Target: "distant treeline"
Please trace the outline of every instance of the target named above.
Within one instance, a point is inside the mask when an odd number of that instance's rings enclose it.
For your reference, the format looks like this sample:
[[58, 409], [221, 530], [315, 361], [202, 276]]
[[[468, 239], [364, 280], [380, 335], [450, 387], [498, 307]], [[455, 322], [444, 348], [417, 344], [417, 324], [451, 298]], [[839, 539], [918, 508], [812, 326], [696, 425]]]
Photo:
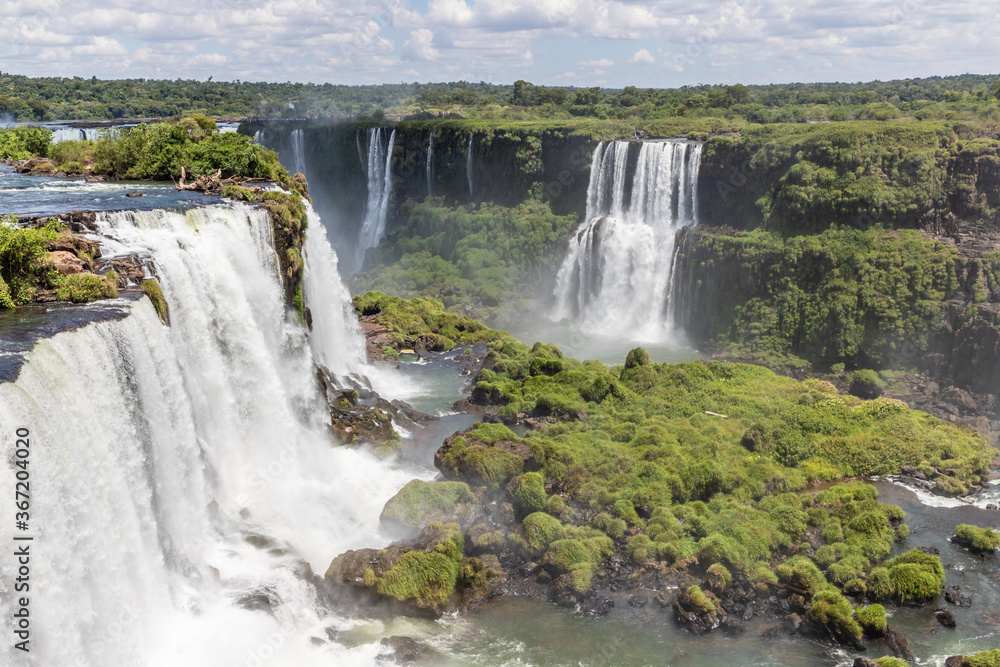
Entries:
[[335, 84], [230, 82], [220, 81], [72, 78], [36, 78], [0, 73], [0, 113], [19, 121], [172, 117], [198, 113], [218, 117], [326, 117], [342, 115], [404, 115], [417, 118], [456, 113], [466, 117], [519, 119], [588, 117], [625, 119], [707, 115], [740, 118], [752, 123], [866, 119], [885, 120], [901, 117], [956, 119], [983, 118], [996, 110], [1000, 89], [1000, 75], [967, 75], [859, 83], [801, 83], [758, 85], [700, 85], [668, 89], [547, 87], [520, 80], [510, 85], [495, 85], [484, 82], [414, 83], [351, 86]]

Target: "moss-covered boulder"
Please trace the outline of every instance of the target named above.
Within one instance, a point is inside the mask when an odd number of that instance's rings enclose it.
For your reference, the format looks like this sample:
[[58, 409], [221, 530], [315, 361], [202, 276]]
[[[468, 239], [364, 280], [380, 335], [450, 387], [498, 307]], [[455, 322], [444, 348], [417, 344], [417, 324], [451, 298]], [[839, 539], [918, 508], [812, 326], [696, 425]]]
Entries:
[[416, 532], [420, 528], [432, 522], [455, 522], [462, 526], [471, 525], [479, 514], [475, 496], [464, 482], [445, 481], [441, 482], [428, 482], [416, 479], [408, 483], [386, 503], [380, 517], [381, 524], [391, 530]]
[[705, 634], [718, 627], [725, 618], [725, 613], [717, 603], [717, 597], [710, 591], [705, 591], [697, 585], [691, 585], [683, 592], [674, 603], [675, 620], [695, 635]]
[[956, 527], [953, 541], [975, 552], [986, 554], [992, 554], [1000, 545], [1000, 533], [993, 529], [980, 527], [968, 524], [962, 524]]
[[462, 569], [464, 542], [458, 524], [430, 523], [412, 540], [397, 542], [383, 549], [365, 549], [348, 551], [334, 559], [325, 574], [324, 579], [327, 585], [335, 590], [356, 592], [358, 598], [388, 603], [394, 612], [410, 615], [437, 618], [442, 615], [456, 589]]
[[435, 465], [446, 478], [465, 481], [472, 486], [486, 486], [493, 490], [502, 489], [513, 478], [540, 467], [542, 453], [501, 424], [477, 424], [467, 430], [449, 436], [435, 454]]

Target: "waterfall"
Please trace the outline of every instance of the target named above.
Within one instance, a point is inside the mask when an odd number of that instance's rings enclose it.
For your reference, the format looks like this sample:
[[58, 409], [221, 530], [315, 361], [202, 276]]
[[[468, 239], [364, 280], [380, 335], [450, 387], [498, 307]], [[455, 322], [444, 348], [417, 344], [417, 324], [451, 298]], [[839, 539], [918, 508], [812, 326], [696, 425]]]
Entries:
[[570, 240], [567, 254], [557, 276], [555, 320], [566, 318], [597, 332], [620, 336], [624, 331], [637, 340], [659, 341], [670, 337], [674, 329], [672, 295], [676, 231], [697, 223], [697, 181], [702, 145], [684, 142], [645, 142], [640, 145], [633, 176], [628, 178], [630, 142], [616, 141], [598, 144], [593, 156], [588, 190], [586, 218]]
[[470, 131], [467, 149], [467, 162], [466, 167], [470, 201], [474, 200], [473, 160], [473, 133]]
[[[346, 549], [387, 543], [377, 530], [382, 504], [411, 477], [357, 450], [334, 446], [327, 435], [325, 405], [317, 389], [306, 330], [287, 316], [267, 214], [244, 204], [225, 204], [183, 212], [162, 210], [97, 214], [106, 256], [135, 251], [154, 262], [170, 311], [171, 326], [163, 326], [147, 299], [124, 303], [132, 311], [124, 319], [93, 324], [41, 340], [27, 356], [15, 383], [0, 383], [0, 423], [7, 432], [0, 440], [0, 487], [14, 489], [14, 428], [28, 428], [31, 440], [31, 658], [13, 649], [12, 595], [0, 595], [0, 625], [8, 639], [0, 648], [0, 663], [76, 667], [189, 665], [193, 667], [373, 665], [379, 648], [375, 642], [347, 648], [328, 638], [356, 623], [322, 607], [311, 584], [309, 568], [322, 574], [332, 557]], [[331, 364], [349, 365], [356, 352], [353, 333], [325, 308], [344, 310], [342, 285], [317, 295], [318, 275], [305, 288], [310, 307], [323, 323], [312, 335], [331, 338], [320, 345]], [[331, 269], [332, 253], [323, 249], [322, 228], [313, 217], [307, 248], [309, 271]], [[13, 557], [0, 559], [0, 582], [14, 581]], [[5, 527], [14, 526], [12, 501], [0, 508]]]
[[305, 168], [303, 129], [293, 129], [290, 136], [292, 152], [292, 174], [297, 173], [305, 174], [306, 166]]
[[392, 184], [391, 171], [391, 162], [396, 130], [390, 131], [386, 128], [372, 128], [367, 131], [367, 200], [358, 243], [358, 265], [362, 263], [365, 251], [369, 248], [377, 246], [384, 235]]
[[426, 163], [427, 196], [428, 197], [433, 196], [433, 158], [434, 136], [434, 131], [431, 130], [428, 142], [428, 147]]

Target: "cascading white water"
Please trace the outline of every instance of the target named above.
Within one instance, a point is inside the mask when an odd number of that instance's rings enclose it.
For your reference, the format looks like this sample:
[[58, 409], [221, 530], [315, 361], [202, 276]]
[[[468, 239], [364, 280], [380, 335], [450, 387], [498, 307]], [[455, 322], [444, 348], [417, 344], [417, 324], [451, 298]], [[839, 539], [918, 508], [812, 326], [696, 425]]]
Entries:
[[395, 137], [395, 129], [381, 128], [372, 128], [367, 131], [367, 158], [366, 165], [367, 187], [367, 197], [364, 215], [359, 235], [358, 254], [358, 265], [363, 261], [365, 251], [369, 248], [377, 246], [384, 235], [392, 184], [391, 171], [391, 163]]
[[[267, 215], [241, 203], [180, 212], [163, 210], [98, 214], [98, 228], [108, 238], [105, 255], [128, 249], [153, 258], [170, 311], [170, 327], [163, 326], [146, 298], [134, 303], [125, 320], [93, 324], [43, 340], [29, 354], [16, 382], [0, 384], [0, 423], [6, 432], [0, 442], [0, 458], [13, 462], [13, 429], [30, 428], [32, 496], [32, 651], [28, 660], [7, 641], [0, 648], [0, 664], [83, 666], [205, 666], [373, 664], [379, 647], [373, 642], [349, 649], [329, 640], [326, 630], [354, 623], [322, 609], [304, 573], [308, 564], [321, 574], [333, 556], [347, 549], [386, 543], [376, 529], [382, 504], [412, 476], [391, 468], [361, 452], [336, 446], [327, 436], [325, 406], [317, 388], [304, 327], [287, 319]], [[323, 325], [311, 335], [341, 338], [322, 346], [331, 365], [351, 366], [354, 334], [326, 309], [345, 309], [338, 289], [316, 296], [316, 285], [306, 285], [310, 306]], [[317, 233], [308, 240], [309, 268], [316, 272], [333, 259]], [[5, 637], [12, 637], [10, 595], [0, 596]], [[15, 476], [11, 464], [0, 465], [0, 487], [13, 489]], [[13, 582], [10, 557], [0, 559], [0, 582]], [[13, 503], [1, 503], [0, 520], [13, 527]], [[272, 611], [251, 611], [238, 601], [265, 601]]]
[[433, 196], [433, 159], [434, 137], [434, 131], [432, 130], [429, 135], [427, 156], [426, 163], [427, 196], [429, 197]]
[[306, 169], [305, 162], [304, 138], [302, 129], [293, 129], [290, 136], [292, 152], [292, 173], [300, 173], [305, 174]]
[[475, 194], [474, 189], [473, 168], [474, 164], [473, 159], [473, 134], [470, 131], [467, 149], [467, 163], [466, 165], [468, 185], [470, 200], [473, 199]]
[[640, 147], [633, 178], [627, 179], [630, 142], [617, 141], [598, 145], [593, 156], [588, 193], [586, 218], [569, 242], [568, 253], [557, 275], [555, 320], [569, 319], [595, 332], [653, 342], [668, 340], [674, 335], [672, 292], [676, 231], [697, 222], [696, 186], [702, 145], [684, 142], [644, 142]]

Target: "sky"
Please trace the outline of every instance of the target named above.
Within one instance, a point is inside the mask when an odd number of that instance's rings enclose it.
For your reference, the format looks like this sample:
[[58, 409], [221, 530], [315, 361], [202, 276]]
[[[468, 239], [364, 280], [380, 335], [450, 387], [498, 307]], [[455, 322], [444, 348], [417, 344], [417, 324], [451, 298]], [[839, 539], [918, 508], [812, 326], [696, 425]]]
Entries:
[[0, 71], [33, 76], [281, 81], [357, 84], [468, 80], [508, 84], [520, 78], [542, 85], [671, 87], [699, 84], [865, 81], [969, 73], [990, 74], [1000, 69], [1000, 1], [892, 0], [877, 2], [822, 0], [757, 0], [721, 2], [646, 0], [187, 0], [141, 4], [111, 0], [0, 0]]

